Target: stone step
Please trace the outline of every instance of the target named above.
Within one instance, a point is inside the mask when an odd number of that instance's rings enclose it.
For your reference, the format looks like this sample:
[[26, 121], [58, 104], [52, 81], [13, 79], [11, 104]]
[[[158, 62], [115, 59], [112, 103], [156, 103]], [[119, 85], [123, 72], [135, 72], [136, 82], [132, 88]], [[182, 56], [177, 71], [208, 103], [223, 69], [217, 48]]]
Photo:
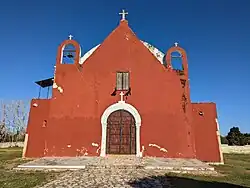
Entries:
[[86, 169], [144, 169], [144, 167], [140, 165], [88, 165], [87, 164]]
[[156, 158], [152, 158], [148, 157], [142, 158], [138, 158], [134, 156], [114, 155], [110, 155], [106, 157], [91, 157], [69, 158], [43, 158], [36, 160], [20, 165], [19, 165], [17, 169], [44, 170], [78, 170], [83, 169], [81, 170], [92, 169], [106, 169], [110, 170], [115, 169], [129, 169], [136, 170], [143, 169], [148, 170], [163, 171], [167, 173], [171, 172], [176, 173], [182, 173], [205, 174], [212, 174], [217, 173], [214, 171], [214, 167], [210, 166], [207, 164], [195, 159], [178, 159]]
[[191, 167], [180, 167], [162, 166], [146, 166], [139, 164], [108, 164], [104, 165], [86, 165], [86, 168], [91, 169], [95, 168], [100, 169], [108, 169], [106, 168], [113, 169], [111, 168], [118, 169], [137, 169], [160, 170], [180, 171], [214, 171], [214, 168], [212, 167], [195, 167], [197, 166]]

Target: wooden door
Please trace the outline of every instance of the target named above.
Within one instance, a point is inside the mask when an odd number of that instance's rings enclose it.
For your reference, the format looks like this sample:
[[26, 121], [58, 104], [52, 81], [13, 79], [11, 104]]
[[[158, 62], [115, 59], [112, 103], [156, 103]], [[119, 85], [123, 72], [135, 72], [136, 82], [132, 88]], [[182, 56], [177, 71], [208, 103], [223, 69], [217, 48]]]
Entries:
[[128, 112], [124, 110], [119, 110], [110, 114], [107, 121], [107, 134], [106, 153], [109, 154], [136, 154], [136, 133], [135, 120], [133, 116]]

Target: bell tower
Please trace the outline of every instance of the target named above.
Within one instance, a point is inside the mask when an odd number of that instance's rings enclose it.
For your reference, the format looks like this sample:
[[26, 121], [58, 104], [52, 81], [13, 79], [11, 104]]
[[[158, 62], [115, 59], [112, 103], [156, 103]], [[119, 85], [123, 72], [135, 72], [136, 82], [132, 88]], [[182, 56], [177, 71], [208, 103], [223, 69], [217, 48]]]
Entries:
[[192, 119], [192, 107], [190, 95], [189, 79], [188, 72], [188, 68], [187, 55], [184, 49], [179, 46], [177, 42], [176, 42], [173, 47], [170, 48], [166, 53], [166, 64], [167, 70], [175, 73], [179, 78], [181, 87], [182, 87], [182, 96], [180, 100], [182, 109], [185, 115], [185, 118], [188, 123], [187, 130], [188, 143], [188, 147], [193, 146], [192, 149], [194, 153], [196, 153], [195, 146], [195, 141], [194, 137], [193, 128], [191, 125]]
[[63, 41], [58, 48], [57, 59], [56, 66], [60, 64], [74, 64], [78, 66], [79, 64], [81, 54], [81, 50], [80, 46], [78, 42], [72, 39], [74, 37], [71, 35], [69, 35], [68, 40]]
[[181, 85], [183, 89], [182, 102], [182, 107], [184, 112], [186, 113], [188, 104], [191, 104], [190, 93], [189, 83], [188, 70], [187, 55], [184, 49], [179, 46], [177, 42], [176, 42], [173, 47], [172, 47], [167, 51], [166, 56], [166, 66], [169, 71], [172, 71], [176, 73], [179, 77]]
[[53, 89], [52, 96], [53, 98], [57, 95], [58, 91], [59, 91], [62, 95], [63, 91], [61, 76], [59, 76], [62, 71], [65, 70], [65, 66], [76, 66], [76, 68], [80, 69], [81, 65], [79, 64], [80, 62], [81, 50], [80, 46], [78, 42], [72, 39], [74, 37], [71, 35], [69, 35], [68, 39], [64, 41], [59, 45], [57, 55], [55, 68], [54, 72]]

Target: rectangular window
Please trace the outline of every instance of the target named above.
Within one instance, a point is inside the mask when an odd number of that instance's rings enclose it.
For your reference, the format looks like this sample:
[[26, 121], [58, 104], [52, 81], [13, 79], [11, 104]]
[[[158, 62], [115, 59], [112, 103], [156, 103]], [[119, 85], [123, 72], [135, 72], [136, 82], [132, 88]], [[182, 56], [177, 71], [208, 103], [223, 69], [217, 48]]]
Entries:
[[116, 89], [119, 90], [128, 90], [129, 88], [129, 72], [117, 72], [116, 77]]

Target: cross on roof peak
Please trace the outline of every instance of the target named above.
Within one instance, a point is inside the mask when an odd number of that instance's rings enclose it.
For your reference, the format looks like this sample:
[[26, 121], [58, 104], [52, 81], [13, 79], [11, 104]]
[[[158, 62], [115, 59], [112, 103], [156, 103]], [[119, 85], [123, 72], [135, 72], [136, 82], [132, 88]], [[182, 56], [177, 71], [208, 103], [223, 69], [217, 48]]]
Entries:
[[71, 34], [68, 36], [69, 40], [72, 40], [73, 36]]
[[126, 15], [128, 15], [128, 12], [125, 12], [124, 8], [121, 13], [118, 14], [121, 15], [122, 15], [122, 19], [120, 20], [126, 20]]
[[176, 48], [178, 46], [178, 42], [177, 42], [174, 43]]

